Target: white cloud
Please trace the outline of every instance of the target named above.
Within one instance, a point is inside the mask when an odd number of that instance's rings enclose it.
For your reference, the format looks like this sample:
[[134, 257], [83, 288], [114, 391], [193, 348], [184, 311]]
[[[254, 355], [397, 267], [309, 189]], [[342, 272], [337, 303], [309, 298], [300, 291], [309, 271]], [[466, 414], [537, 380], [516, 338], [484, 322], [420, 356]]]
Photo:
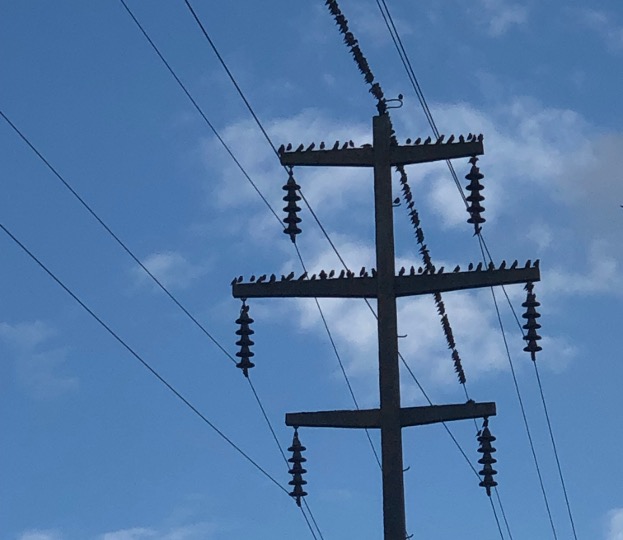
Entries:
[[608, 530], [606, 540], [623, 540], [623, 508], [618, 508], [611, 510], [608, 514]]
[[[192, 282], [204, 275], [207, 271], [206, 265], [200, 265], [189, 262], [184, 256], [177, 252], [171, 251], [166, 251], [150, 254], [142, 261], [145, 266], [161, 283], [167, 287], [173, 286], [180, 288], [188, 287]], [[133, 271], [139, 280], [146, 283], [151, 281], [142, 269], [136, 268]]]
[[46, 344], [55, 336], [56, 332], [48, 325], [40, 321], [12, 324], [0, 322], [0, 339], [10, 345], [15, 353], [17, 378], [30, 396], [39, 399], [48, 399], [60, 396], [77, 388], [79, 383], [77, 377], [63, 374], [62, 369], [67, 359], [69, 349], [65, 347], [52, 347]]

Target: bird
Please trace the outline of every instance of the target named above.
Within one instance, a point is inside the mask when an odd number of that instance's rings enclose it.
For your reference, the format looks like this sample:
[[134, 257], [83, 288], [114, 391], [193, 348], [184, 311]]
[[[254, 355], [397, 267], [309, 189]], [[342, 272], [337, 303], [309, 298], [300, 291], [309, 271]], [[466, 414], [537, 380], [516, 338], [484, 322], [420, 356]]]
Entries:
[[410, 268], [410, 275], [413, 276], [414, 276], [416, 272], [415, 273], [415, 268], [416, 267], [412, 266]]
[[288, 280], [288, 281], [293, 279], [295, 274], [293, 271], [291, 272], [286, 276], [286, 280]]
[[345, 142], [342, 147], [342, 150], [347, 149], [349, 145], [349, 142]]
[[495, 269], [495, 265], [492, 261], [490, 262], [489, 262], [488, 266], [488, 270], [493, 270]]
[[265, 273], [264, 275], [260, 276], [257, 280], [257, 283], [260, 283], [266, 280], [267, 277]]
[[240, 283], [243, 281], [243, 277], [242, 275], [238, 277], [237, 282]]
[[452, 136], [451, 134], [447, 141], [447, 144], [450, 144], [454, 142], [455, 138], [455, 137], [452, 133]]
[[474, 136], [472, 136], [474, 135], [470, 132], [467, 137], [467, 140], [468, 142], [472, 140]]
[[354, 146], [355, 146], [353, 141], [351, 140], [348, 141], [349, 147], [354, 148]]
[[333, 278], [335, 274], [335, 270], [331, 269], [328, 275], [329, 278]]
[[518, 263], [518, 261], [516, 260], [511, 264], [510, 269], [515, 269], [517, 267]]
[[424, 144], [430, 144], [432, 139], [431, 138], [430, 136], [426, 138], [424, 142]]
[[422, 139], [419, 137], [415, 140], [414, 144], [417, 145], [419, 145], [421, 143]]
[[336, 141], [332, 148], [333, 150], [337, 150], [339, 147], [339, 141]]
[[464, 143], [465, 141], [465, 139], [463, 135], [459, 135], [459, 141], [460, 143]]
[[251, 282], [255, 282], [256, 278], [256, 276], [254, 275], [252, 275], [249, 280]]
[[278, 153], [282, 154], [285, 150], [285, 145], [282, 144], [282, 146], [281, 144], [278, 150]]
[[473, 263], [469, 263], [468, 268], [469, 271], [472, 271], [474, 267]]
[[286, 147], [286, 151], [291, 151], [292, 149], [292, 144], [290, 143], [288, 143]]
[[437, 273], [440, 274], [442, 274], [444, 270], [445, 267], [443, 266], [441, 267], [440, 267]]
[[364, 276], [365, 272], [366, 272], [365, 267], [362, 267], [359, 273], [359, 276], [362, 277]]
[[405, 267], [401, 267], [398, 273], [399, 276], [403, 276], [404, 275], [406, 270]]
[[316, 274], [312, 274], [312, 277], [311, 275], [310, 280], [315, 280], [316, 278]]
[[460, 271], [460, 266], [458, 265], [454, 268], [453, 272], [456, 273]]
[[525, 268], [529, 268], [531, 265], [531, 260], [529, 259], [526, 261]]
[[483, 263], [481, 262], [477, 264], [476, 271], [481, 271], [483, 266]]
[[507, 261], [503, 260], [498, 269], [500, 270], [504, 270], [506, 266], [506, 262]]
[[313, 142], [307, 147], [306, 151], [310, 151], [314, 149], [315, 147], [315, 143]]
[[343, 278], [345, 277], [345, 273], [346, 273], [344, 269], [342, 269], [339, 275], [339, 278]]
[[535, 268], [539, 268], [540, 264], [540, 259], [536, 259], [533, 264], [533, 265]]
[[296, 151], [299, 152], [303, 150], [305, 145], [301, 144], [297, 147]]
[[324, 150], [325, 149], [325, 145], [324, 141], [321, 141], [319, 146], [320, 150]]
[[352, 271], [348, 270], [346, 274], [347, 277], [349, 278], [353, 278], [355, 274]]
[[436, 144], [441, 144], [443, 141], [445, 137], [445, 135], [440, 135], [436, 141]]
[[422, 274], [424, 270], [422, 269], [424, 268], [420, 267], [418, 269], [418, 274]]
[[319, 274], [320, 279], [326, 279], [327, 277], [327, 275], [325, 271], [323, 270], [321, 270]]
[[269, 281], [270, 283], [274, 283], [276, 280], [276, 276], [275, 274], [271, 274]]
[[237, 283], [237, 278], [234, 278], [231, 283], [232, 286]]
[[376, 269], [372, 268], [371, 271], [371, 273], [372, 277], [376, 277], [377, 273]]
[[479, 134], [477, 138], [478, 142], [482, 142], [484, 138], [483, 135], [484, 134]]
[[406, 140], [406, 144], [409, 145], [411, 145], [412, 142], [410, 138], [407, 138]]
[[297, 279], [302, 280], [303, 280], [307, 278], [308, 273], [306, 272], [305, 272]]

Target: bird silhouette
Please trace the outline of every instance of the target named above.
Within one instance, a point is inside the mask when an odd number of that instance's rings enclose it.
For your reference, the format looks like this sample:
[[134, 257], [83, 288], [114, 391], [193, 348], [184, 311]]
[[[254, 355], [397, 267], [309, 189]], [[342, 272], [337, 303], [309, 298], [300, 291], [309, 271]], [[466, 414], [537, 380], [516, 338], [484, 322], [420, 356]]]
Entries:
[[326, 279], [327, 277], [327, 273], [323, 270], [321, 270], [319, 274], [320, 279]]
[[463, 135], [459, 135], [459, 141], [460, 143], [464, 143], [465, 141], [465, 139]]
[[526, 261], [525, 268], [529, 268], [531, 265], [531, 260], [529, 259]]
[[399, 276], [403, 276], [404, 275], [406, 270], [405, 267], [401, 267], [398, 273]]
[[308, 273], [306, 272], [305, 272], [297, 279], [302, 280], [303, 280], [307, 278]]
[[307, 147], [306, 151], [310, 151], [314, 149], [315, 147], [315, 143], [313, 142]]
[[455, 272], [455, 273], [460, 271], [460, 266], [458, 265], [454, 268], [453, 272]]
[[257, 279], [257, 283], [260, 283], [266, 280], [267, 276], [266, 274], [265, 274], [261, 276]]
[[447, 141], [447, 144], [450, 144], [454, 142], [455, 138], [455, 137], [452, 133], [452, 136], [451, 134]]
[[499, 270], [504, 270], [506, 266], [506, 262], [507, 261], [503, 260], [499, 267]]
[[481, 271], [483, 266], [483, 263], [481, 262], [477, 264], [476, 271]]
[[347, 142], [345, 142], [342, 147], [342, 150], [347, 149], [349, 145], [349, 143]]
[[255, 282], [256, 278], [256, 276], [254, 275], [252, 275], [249, 280], [251, 282]]
[[419, 145], [421, 143], [422, 139], [419, 137], [415, 140], [414, 144], [417, 145]]
[[346, 273], [344, 269], [342, 269], [339, 275], [339, 278], [343, 278], [345, 277], [345, 273]]
[[286, 277], [286, 281], [287, 279], [288, 281], [293, 279], [295, 275], [295, 273], [294, 272], [290, 272]]
[[243, 277], [242, 275], [238, 277], [237, 282], [240, 283], [243, 281]]
[[539, 268], [540, 264], [540, 260], [538, 259], [536, 259], [533, 264], [533, 265], [535, 268]]
[[469, 271], [472, 271], [474, 267], [473, 263], [469, 263], [468, 268]]
[[412, 142], [410, 138], [407, 138], [406, 140], [406, 144], [409, 145], [411, 145]]
[[299, 152], [303, 150], [305, 145], [301, 144], [297, 147], [296, 151]]
[[445, 137], [445, 135], [440, 135], [436, 141], [436, 144], [441, 144], [443, 141]]
[[333, 278], [335, 274], [335, 270], [331, 269], [328, 275], [329, 278]]
[[333, 150], [337, 150], [339, 147], [339, 141], [336, 141], [332, 148]]
[[237, 283], [237, 278], [234, 278], [231, 283], [232, 286]]
[[286, 147], [286, 151], [291, 151], [292, 149], [292, 144], [290, 143], [288, 143]]
[[282, 154], [285, 150], [285, 145], [282, 144], [282, 146], [281, 144], [278, 150], [278, 153]]
[[276, 276], [275, 274], [271, 274], [269, 281], [270, 283], [274, 283], [276, 280]]
[[437, 273], [440, 274], [442, 274], [444, 272], [444, 268], [446, 267], [443, 266], [441, 267], [440, 267]]
[[362, 277], [363, 277], [366, 271], [365, 267], [362, 267], [359, 273], [359, 276]]
[[517, 267], [518, 263], [518, 261], [517, 260], [513, 261], [513, 262], [510, 267], [511, 269], [515, 269]]
[[430, 144], [432, 139], [431, 138], [430, 136], [428, 137], [424, 140], [424, 144]]
[[312, 277], [311, 275], [310, 280], [315, 280], [316, 278], [316, 274], [312, 274]]
[[349, 147], [354, 148], [354, 146], [355, 146], [353, 141], [351, 140], [348, 141]]
[[412, 266], [410, 268], [410, 275], [413, 276], [415, 275], [415, 268], [416, 267]]
[[319, 146], [320, 150], [324, 150], [325, 149], [325, 145], [324, 141], [321, 141]]

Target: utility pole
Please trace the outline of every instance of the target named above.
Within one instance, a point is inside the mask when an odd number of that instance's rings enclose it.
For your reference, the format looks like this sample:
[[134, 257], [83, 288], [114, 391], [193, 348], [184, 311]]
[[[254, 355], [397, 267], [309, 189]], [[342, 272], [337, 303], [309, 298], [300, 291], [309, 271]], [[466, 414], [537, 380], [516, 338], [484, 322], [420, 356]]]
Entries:
[[[373, 298], [377, 300], [379, 377], [380, 405], [379, 409], [288, 413], [285, 425], [296, 427], [319, 427], [380, 429], [381, 439], [384, 529], [384, 540], [406, 540], [406, 526], [403, 476], [402, 431], [404, 427], [475, 418], [486, 418], [496, 414], [495, 402], [477, 403], [471, 400], [466, 403], [437, 406], [401, 407], [396, 299], [400, 297], [499, 285], [539, 281], [540, 277], [538, 265], [527, 264], [524, 268], [489, 268], [466, 272], [405, 274], [396, 275], [395, 266], [391, 166], [413, 164], [476, 156], [484, 153], [481, 137], [460, 137], [458, 142], [406, 145], [391, 145], [391, 126], [387, 113], [373, 117], [373, 145], [357, 148], [347, 144], [340, 149], [337, 144], [331, 149], [298, 148], [292, 151], [281, 148], [280, 159], [283, 166], [321, 166], [372, 167], [374, 171], [376, 269], [356, 277], [351, 271], [332, 278], [324, 271], [319, 274], [319, 279], [303, 277], [294, 281], [291, 276], [245, 283], [235, 279], [232, 285], [234, 297], [243, 299], [272, 297], [359, 298]], [[295, 218], [290, 217], [291, 237], [298, 231]]]

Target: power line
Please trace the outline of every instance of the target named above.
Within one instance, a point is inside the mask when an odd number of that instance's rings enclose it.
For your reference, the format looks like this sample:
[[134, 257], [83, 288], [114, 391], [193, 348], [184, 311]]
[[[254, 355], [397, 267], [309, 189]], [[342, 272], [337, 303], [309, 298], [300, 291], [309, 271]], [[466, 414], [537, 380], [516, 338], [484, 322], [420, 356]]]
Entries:
[[112, 230], [84, 199], [72, 186], [42, 154], [22, 131], [9, 119], [4, 112], [0, 110], [0, 115], [54, 175], [74, 197], [114, 240], [153, 281], [185, 314], [230, 360], [236, 363], [235, 359], [214, 337], [181, 303], [168, 289], [140, 260], [121, 238], [115, 233]]
[[236, 451], [282, 491], [289, 495], [287, 491], [279, 482], [237, 445], [201, 412], [156, 370], [124, 340], [59, 278], [1, 222], [0, 227], [9, 238], [18, 246], [76, 302], [102, 327], [145, 368], [177, 398]]

